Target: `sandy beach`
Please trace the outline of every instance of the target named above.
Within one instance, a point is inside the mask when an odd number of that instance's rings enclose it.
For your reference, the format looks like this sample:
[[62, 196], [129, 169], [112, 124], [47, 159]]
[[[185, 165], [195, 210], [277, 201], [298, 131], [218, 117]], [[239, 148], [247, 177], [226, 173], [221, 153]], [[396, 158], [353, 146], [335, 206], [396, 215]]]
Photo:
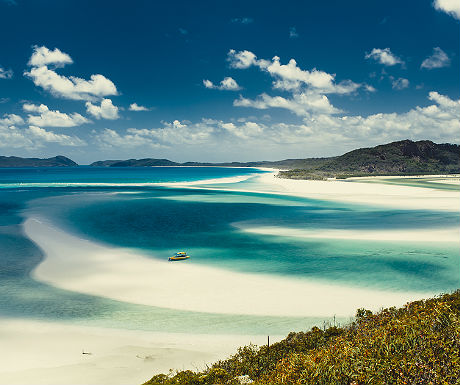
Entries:
[[[229, 336], [214, 335], [173, 334], [91, 327], [54, 322], [47, 322], [18, 319], [0, 319], [0, 354], [2, 358], [0, 365], [0, 384], [5, 385], [70, 385], [141, 384], [157, 373], [166, 373], [173, 368], [178, 370], [189, 369], [203, 369], [205, 365], [234, 353], [238, 347], [249, 343], [262, 344], [267, 340], [265, 336], [253, 337], [233, 335]], [[272, 341], [276, 341], [276, 337], [272, 336]]]
[[[389, 178], [404, 181], [405, 177], [375, 177], [371, 184], [366, 182], [371, 178], [353, 178], [349, 181], [337, 180], [318, 181], [314, 180], [297, 180], [278, 178], [276, 170], [258, 177], [259, 187], [254, 191], [272, 192], [315, 199], [389, 207], [408, 209], [420, 209], [454, 211], [460, 212], [460, 193], [456, 191], [450, 191], [401, 185], [377, 183]], [[437, 183], [459, 184], [458, 179], [447, 179], [443, 176], [432, 176]]]

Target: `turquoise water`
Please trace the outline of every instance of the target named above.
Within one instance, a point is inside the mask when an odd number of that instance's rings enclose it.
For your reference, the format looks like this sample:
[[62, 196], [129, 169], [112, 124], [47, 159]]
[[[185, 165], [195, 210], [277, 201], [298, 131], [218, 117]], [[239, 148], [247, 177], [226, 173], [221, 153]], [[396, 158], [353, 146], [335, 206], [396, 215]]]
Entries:
[[[134, 186], [129, 183], [154, 183], [195, 181], [223, 177], [247, 176], [253, 179], [240, 183], [247, 186], [254, 182], [253, 176], [262, 171], [251, 169], [207, 168], [146, 168], [120, 169], [79, 167], [66, 169], [0, 169], [0, 248], [0, 316], [58, 320], [111, 327], [178, 332], [193, 330], [198, 333], [284, 334], [292, 330], [301, 330], [324, 321], [318, 318], [268, 317], [212, 314], [172, 310], [124, 303], [58, 289], [30, 279], [30, 272], [43, 258], [41, 251], [23, 235], [21, 225], [26, 215], [38, 214], [68, 231], [106, 245], [134, 248], [150, 258], [165, 259], [177, 250], [186, 250], [194, 257], [186, 263], [212, 266], [224, 269], [285, 278], [341, 284], [349, 286], [396, 291], [414, 291], [440, 293], [458, 288], [459, 252], [457, 243], [395, 242], [296, 238], [283, 235], [273, 236], [244, 232], [244, 227], [266, 226], [295, 229], [360, 231], [367, 230], [420, 230], [459, 226], [459, 213], [428, 210], [408, 210], [386, 209], [270, 194], [154, 186]], [[111, 186], [83, 185], [86, 183], [113, 183]], [[54, 187], [61, 183], [83, 183], [79, 185]], [[39, 183], [41, 187], [35, 187], [29, 183]]]

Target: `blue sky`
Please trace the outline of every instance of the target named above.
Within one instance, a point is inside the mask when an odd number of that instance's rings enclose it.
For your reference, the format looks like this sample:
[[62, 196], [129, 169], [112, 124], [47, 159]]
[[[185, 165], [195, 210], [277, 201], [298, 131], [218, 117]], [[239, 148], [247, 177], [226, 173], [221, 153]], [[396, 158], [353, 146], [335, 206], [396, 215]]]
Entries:
[[376, 1], [170, 1], [52, 1], [0, 0], [0, 154], [45, 157], [64, 154], [82, 164], [96, 160], [152, 157], [183, 161], [227, 161], [266, 160], [337, 155], [352, 149], [404, 139], [459, 143], [460, 91], [459, 51], [460, 43], [460, 4], [458, 0]]

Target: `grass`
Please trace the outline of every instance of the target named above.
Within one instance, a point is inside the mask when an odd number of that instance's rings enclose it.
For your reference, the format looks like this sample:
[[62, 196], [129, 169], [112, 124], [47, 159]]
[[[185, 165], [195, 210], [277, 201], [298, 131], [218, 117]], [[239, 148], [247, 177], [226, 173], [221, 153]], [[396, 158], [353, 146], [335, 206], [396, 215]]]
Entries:
[[339, 385], [390, 384], [460, 384], [460, 290], [453, 293], [426, 300], [412, 302], [399, 309], [393, 308], [384, 309], [375, 314], [365, 309], [358, 309], [354, 322], [344, 327], [330, 327], [324, 330], [315, 327], [306, 332], [291, 333], [283, 340], [270, 346], [259, 347], [252, 345], [239, 348], [237, 353], [229, 358], [218, 362], [201, 372], [183, 371], [156, 375], [144, 385], [197, 384], [238, 384], [251, 382], [255, 385], [262, 384], [335, 384]]

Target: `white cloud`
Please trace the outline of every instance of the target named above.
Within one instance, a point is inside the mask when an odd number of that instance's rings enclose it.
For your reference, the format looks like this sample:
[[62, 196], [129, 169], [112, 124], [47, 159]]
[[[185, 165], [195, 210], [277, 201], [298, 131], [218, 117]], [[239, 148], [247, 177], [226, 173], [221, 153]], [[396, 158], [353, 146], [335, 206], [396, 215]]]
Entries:
[[233, 102], [234, 106], [243, 107], [250, 107], [258, 109], [277, 108], [281, 108], [289, 110], [299, 116], [308, 116], [311, 114], [336, 114], [342, 112], [332, 105], [326, 95], [308, 92], [296, 94], [290, 99], [279, 96], [272, 97], [264, 93], [254, 100], [248, 99], [241, 97]]
[[431, 69], [440, 68], [446, 67], [450, 65], [450, 59], [444, 51], [439, 47], [435, 47], [434, 49], [433, 47], [433, 54], [429, 57], [424, 60], [421, 65], [421, 68]]
[[0, 65], [0, 79], [11, 79], [13, 76], [13, 71], [10, 69], [6, 70], [2, 67]]
[[219, 88], [223, 90], [240, 90], [241, 88], [237, 83], [232, 77], [226, 77], [220, 82], [220, 86]]
[[40, 87], [57, 97], [69, 99], [94, 101], [105, 96], [118, 94], [116, 87], [112, 81], [100, 74], [90, 75], [90, 81], [73, 76], [68, 77], [60, 75], [42, 63], [54, 64], [56, 67], [72, 62], [71, 57], [57, 49], [51, 51], [44, 47], [35, 47], [35, 50], [31, 57], [29, 63], [32, 67], [29, 71], [25, 71], [24, 75], [30, 77], [33, 81], [35, 85]]
[[[341, 95], [352, 94], [362, 87], [371, 93], [376, 90], [367, 84], [359, 84], [347, 79], [337, 83], [335, 74], [331, 74], [314, 68], [310, 70], [302, 70], [294, 59], [290, 59], [287, 64], [282, 64], [278, 56], [273, 57], [271, 61], [257, 58], [255, 54], [249, 51], [241, 51], [229, 50], [228, 59], [233, 68], [245, 69], [254, 66], [267, 73], [274, 79], [272, 88], [292, 93], [292, 97], [278, 96], [270, 96], [266, 93], [262, 93], [255, 99], [249, 99], [242, 96], [233, 102], [234, 106], [245, 107], [250, 107], [258, 109], [279, 108], [287, 109], [299, 116], [305, 117], [314, 114], [339, 114], [341, 110], [333, 106], [326, 94], [337, 94]], [[215, 87], [211, 82], [206, 82], [204, 86]]]
[[413, 140], [428, 139], [440, 142], [458, 142], [460, 129], [460, 100], [453, 100], [436, 92], [430, 92], [429, 97], [433, 104], [423, 107], [416, 107], [405, 113], [381, 113], [365, 116], [334, 115], [318, 113], [306, 116], [300, 124], [274, 123], [247, 121], [226, 121], [211, 119], [203, 119], [196, 123], [176, 120], [170, 123], [164, 122], [162, 127], [149, 129], [128, 128], [123, 134], [110, 129], [98, 134], [96, 138], [101, 146], [121, 148], [164, 148], [166, 153], [181, 144], [191, 154], [202, 154], [203, 150], [219, 152], [216, 156], [220, 157], [224, 147], [230, 149], [227, 156], [237, 156], [239, 150], [250, 148], [254, 150], [250, 155], [262, 159], [274, 159], [273, 150], [285, 151], [286, 147], [279, 144], [287, 144], [297, 152], [302, 151], [322, 155], [325, 147], [334, 148], [337, 153], [344, 144], [350, 147], [365, 146], [409, 138]]
[[211, 81], [206, 79], [202, 81], [204, 82], [203, 83], [206, 88], [212, 89], [225, 90], [234, 91], [241, 90], [241, 88], [235, 80], [231, 77], [225, 77], [220, 83], [219, 85], [213, 85], [215, 84]]
[[409, 80], [404, 78], [399, 78], [392, 81], [392, 88], [397, 90], [401, 90], [409, 87]]
[[[87, 123], [91, 122], [81, 115], [77, 113], [68, 114], [55, 110], [56, 111], [50, 110], [45, 104], [37, 105], [27, 103], [23, 105], [23, 110], [30, 113], [32, 113], [28, 115], [28, 123], [35, 126], [44, 127], [72, 127]], [[40, 115], [31, 115], [35, 113]]]
[[236, 125], [233, 123], [225, 123], [219, 122], [219, 126], [224, 129], [228, 132], [237, 137], [244, 139], [248, 139], [256, 137], [259, 137], [264, 134], [265, 126], [257, 123], [248, 121], [240, 125]]
[[231, 49], [228, 54], [228, 60], [232, 68], [244, 69], [248, 68], [253, 65], [258, 65], [259, 62], [255, 54], [251, 52], [246, 50], [237, 52], [235, 50]]
[[455, 18], [459, 20], [460, 20], [460, 2], [457, 0], [434, 0], [433, 5], [437, 10], [445, 12]]
[[203, 84], [205, 87], [206, 88], [212, 89], [216, 87], [213, 83], [213, 82], [207, 79], [204, 79], [203, 82]]
[[3, 118], [0, 118], [0, 127], [6, 127], [18, 125], [22, 125], [25, 123], [24, 122], [23, 118], [15, 114], [5, 114]]
[[51, 142], [58, 143], [65, 146], [81, 146], [87, 144], [79, 138], [62, 134], [57, 134], [51, 131], [48, 131], [42, 128], [36, 126], [30, 125], [27, 131], [29, 135], [40, 142]]
[[29, 72], [25, 72], [25, 75], [31, 78], [36, 86], [38, 86], [52, 93], [54, 96], [77, 100], [92, 100], [109, 95], [117, 95], [118, 93], [114, 84], [110, 80], [99, 74], [90, 76], [90, 80], [85, 80], [74, 76], [68, 77], [62, 76], [44, 66], [40, 67], [32, 68]]
[[23, 126], [25, 122], [20, 116], [13, 114], [8, 114], [1, 118], [0, 119], [0, 147], [7, 148], [11, 148], [32, 149], [42, 147], [47, 143], [57, 143], [66, 146], [82, 146], [87, 145], [85, 141], [77, 137], [73, 136], [58, 134], [46, 130], [32, 125], [27, 128], [21, 128], [16, 126]]
[[14, 126], [7, 127], [0, 125], [0, 148], [10, 149], [12, 148], [16, 149], [17, 148], [32, 148], [35, 146], [33, 140], [32, 140], [24, 134], [24, 130], [18, 128]]
[[377, 48], [373, 48], [371, 52], [366, 54], [365, 57], [367, 59], [373, 59], [375, 60], [381, 64], [388, 66], [392, 66], [398, 64], [404, 64], [404, 63], [400, 58], [396, 56], [391, 52], [390, 48], [381, 49]]
[[94, 137], [99, 147], [107, 149], [116, 148], [128, 148], [128, 149], [144, 147], [153, 148], [157, 149], [162, 147], [164, 147], [160, 145], [149, 139], [146, 139], [145, 136], [139, 135], [136, 133], [130, 133], [123, 135], [112, 129], [105, 128], [102, 132], [95, 133]]
[[32, 55], [28, 63], [29, 66], [38, 67], [47, 66], [51, 64], [57, 67], [62, 67], [67, 64], [71, 64], [74, 62], [68, 54], [64, 53], [57, 48], [50, 50], [44, 46], [39, 47], [34, 45], [34, 50]]
[[136, 103], [132, 103], [131, 105], [130, 103], [129, 110], [132, 111], [149, 111], [150, 109], [144, 106], [139, 105]]
[[118, 107], [113, 105], [112, 101], [109, 99], [102, 99], [100, 106], [92, 104], [91, 102], [85, 102], [87, 112], [93, 116], [97, 119], [103, 119], [114, 120], [119, 118]]
[[278, 56], [273, 57], [272, 61], [257, 58], [255, 54], [247, 50], [238, 52], [234, 50], [230, 50], [228, 54], [228, 59], [232, 68], [244, 69], [255, 66], [268, 73], [274, 78], [273, 87], [281, 90], [294, 91], [298, 90], [303, 86], [316, 89], [319, 93], [329, 93], [346, 94], [355, 92], [361, 85], [348, 80], [343, 81], [339, 83], [335, 83], [335, 74], [330, 74], [315, 68], [310, 71], [300, 69], [294, 59], [290, 59], [289, 64], [281, 64]]
[[452, 113], [456, 113], [454, 112], [460, 110], [460, 100], [453, 100], [446, 96], [440, 94], [437, 92], [433, 91], [429, 93], [429, 97], [428, 98], [436, 103], [441, 107], [445, 109], [449, 109]]
[[377, 90], [372, 85], [366, 84], [365, 83], [364, 87], [366, 91], [371, 92], [376, 92]]
[[297, 66], [296, 60], [292, 59], [285, 65], [280, 64], [280, 58], [275, 56], [270, 64], [265, 68], [268, 73], [277, 79], [274, 83], [274, 88], [278, 88], [284, 90], [294, 90], [298, 89], [303, 85], [313, 88], [322, 93], [327, 93], [348, 94], [356, 91], [361, 85], [353, 82], [350, 80], [343, 81], [337, 85], [335, 82], [335, 74], [331, 74], [318, 70], [315, 67], [312, 71], [302, 70]]

